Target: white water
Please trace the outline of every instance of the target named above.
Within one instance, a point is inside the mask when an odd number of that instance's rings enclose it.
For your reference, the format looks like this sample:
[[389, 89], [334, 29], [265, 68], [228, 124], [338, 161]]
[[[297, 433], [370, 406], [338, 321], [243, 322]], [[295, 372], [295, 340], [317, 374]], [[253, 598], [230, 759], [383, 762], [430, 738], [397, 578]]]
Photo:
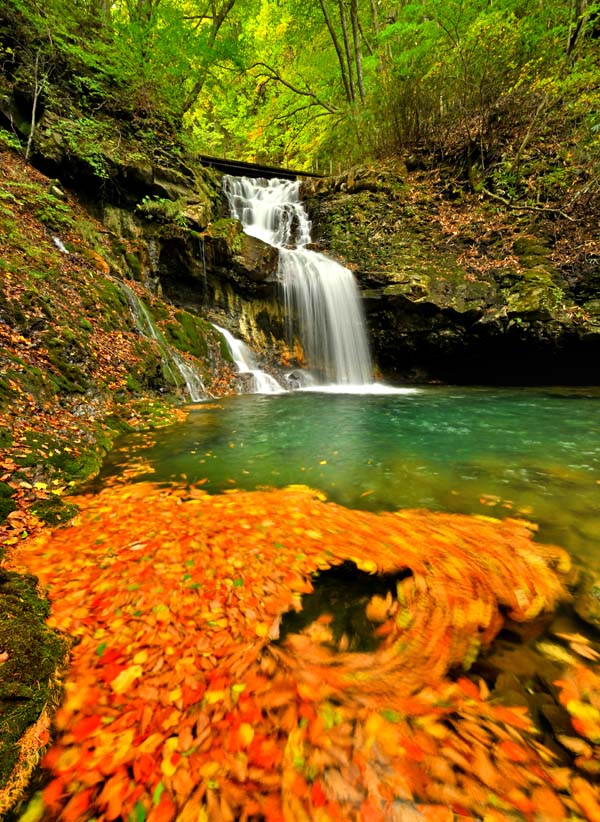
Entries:
[[227, 330], [213, 323], [214, 328], [223, 335], [227, 343], [236, 366], [240, 374], [252, 374], [252, 393], [261, 394], [275, 394], [282, 393], [285, 391], [272, 376], [258, 368], [258, 364], [251, 349], [242, 341], [236, 338]]
[[139, 332], [144, 336], [152, 338], [156, 341], [162, 357], [164, 371], [175, 385], [179, 385], [183, 382], [192, 401], [197, 402], [206, 398], [206, 391], [201, 378], [193, 366], [184, 359], [173, 347], [168, 344], [163, 335], [156, 325], [152, 316], [144, 303], [131, 288], [124, 283], [119, 281], [119, 285], [125, 294], [130, 306]]
[[304, 351], [308, 367], [318, 374], [318, 383], [364, 391], [373, 385], [372, 367], [359, 292], [350, 271], [322, 254], [309, 250], [311, 223], [299, 196], [299, 183], [295, 181], [253, 179], [225, 176], [223, 184], [232, 215], [240, 220], [246, 233], [279, 248], [279, 277], [282, 283], [291, 340], [296, 332]]
[[65, 246], [59, 237], [53, 235], [52, 239], [57, 249], [62, 253], [66, 255], [70, 254], [68, 250]]

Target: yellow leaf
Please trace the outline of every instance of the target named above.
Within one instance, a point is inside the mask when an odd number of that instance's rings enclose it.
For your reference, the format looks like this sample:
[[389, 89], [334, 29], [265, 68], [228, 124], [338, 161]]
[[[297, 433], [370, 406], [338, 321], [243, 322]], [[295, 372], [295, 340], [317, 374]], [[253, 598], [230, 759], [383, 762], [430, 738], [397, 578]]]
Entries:
[[134, 664], [120, 672], [117, 676], [111, 683], [111, 687], [114, 692], [118, 694], [123, 694], [131, 687], [132, 683], [142, 675], [142, 667], [138, 664]]
[[255, 627], [255, 632], [259, 637], [263, 638], [267, 636], [269, 632], [269, 627], [266, 623], [258, 622]]
[[153, 753], [163, 741], [163, 735], [159, 733], [152, 734], [138, 746], [138, 750], [142, 753]]
[[567, 710], [571, 715], [580, 720], [598, 722], [600, 719], [600, 711], [591, 705], [577, 700], [570, 700], [566, 706]]
[[168, 695], [169, 697], [169, 701], [171, 702], [175, 702], [181, 698], [182, 696], [182, 690], [179, 686], [174, 689], [170, 691]]
[[366, 572], [370, 574], [375, 574], [377, 571], [377, 564], [373, 560], [361, 558], [362, 557], [351, 556], [350, 559], [354, 562], [358, 569]]
[[177, 768], [177, 766], [173, 764], [170, 758], [162, 759], [161, 766], [161, 770], [164, 775], [168, 777], [173, 776]]
[[207, 703], [210, 705], [214, 704], [224, 699], [225, 695], [225, 690], [210, 690], [205, 693], [204, 697]]
[[204, 764], [199, 770], [200, 775], [205, 778], [211, 778], [216, 775], [219, 771], [220, 767], [219, 762], [211, 761]]
[[254, 728], [248, 723], [241, 723], [238, 733], [241, 742], [244, 747], [247, 747], [252, 741], [254, 737]]

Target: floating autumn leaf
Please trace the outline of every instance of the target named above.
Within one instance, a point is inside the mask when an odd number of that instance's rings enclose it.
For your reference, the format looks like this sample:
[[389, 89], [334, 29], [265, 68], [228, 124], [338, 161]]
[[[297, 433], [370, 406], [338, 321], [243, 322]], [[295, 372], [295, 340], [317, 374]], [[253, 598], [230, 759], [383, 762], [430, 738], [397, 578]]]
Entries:
[[[198, 488], [183, 491], [141, 484], [77, 499], [83, 511], [76, 525], [22, 545], [18, 561], [51, 587], [52, 625], [78, 637], [65, 689], [66, 699], [56, 718], [58, 735], [44, 762], [52, 777], [44, 794], [47, 820], [123, 819], [180, 820], [392, 820], [421, 812], [425, 819], [448, 821], [447, 811], [498, 821], [532, 813], [537, 804], [569, 814], [595, 814], [596, 787], [555, 766], [552, 754], [535, 739], [535, 729], [525, 709], [492, 703], [486, 688], [462, 676], [453, 682], [447, 672], [468, 665], [501, 629], [504, 613], [523, 621], [553, 607], [565, 594], [557, 571], [568, 569], [568, 557], [558, 549], [532, 543], [531, 531], [523, 522], [413, 511], [379, 515], [345, 509], [304, 488], [210, 496]], [[324, 614], [305, 629], [276, 642], [281, 616], [300, 607], [302, 595], [313, 590], [314, 575], [349, 562], [369, 575], [385, 574], [396, 580], [393, 591], [363, 604], [363, 619], [376, 617], [378, 645], [371, 652], [342, 651], [333, 641], [333, 622]]]

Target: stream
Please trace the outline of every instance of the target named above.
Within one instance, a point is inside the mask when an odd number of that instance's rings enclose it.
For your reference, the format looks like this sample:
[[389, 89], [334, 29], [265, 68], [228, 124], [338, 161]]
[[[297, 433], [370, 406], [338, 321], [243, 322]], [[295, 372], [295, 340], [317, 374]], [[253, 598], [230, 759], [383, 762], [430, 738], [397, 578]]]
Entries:
[[137, 433], [120, 438], [95, 482], [96, 488], [110, 482], [148, 480], [170, 483], [200, 484], [211, 494], [234, 488], [252, 489], [302, 483], [323, 491], [331, 501], [350, 507], [377, 511], [416, 507], [500, 517], [520, 517], [540, 524], [538, 539], [559, 544], [600, 571], [600, 427], [595, 423], [600, 409], [600, 389], [509, 389], [426, 387], [410, 393], [387, 395], [363, 395], [296, 391], [275, 395], [247, 395], [191, 406], [187, 422], [151, 433]]

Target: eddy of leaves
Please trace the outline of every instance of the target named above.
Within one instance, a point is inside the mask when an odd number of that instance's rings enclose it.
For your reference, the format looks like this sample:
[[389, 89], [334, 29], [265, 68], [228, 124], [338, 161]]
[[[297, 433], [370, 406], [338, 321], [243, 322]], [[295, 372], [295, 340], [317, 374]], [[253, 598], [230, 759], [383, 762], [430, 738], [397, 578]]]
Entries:
[[[66, 700], [56, 716], [57, 738], [44, 763], [53, 776], [44, 793], [47, 820], [121, 819], [174, 820], [349, 820], [404, 820], [418, 808], [426, 819], [448, 820], [448, 809], [495, 822], [539, 810], [554, 820], [600, 808], [597, 788], [555, 764], [553, 755], [538, 742], [526, 709], [492, 704], [484, 684], [447, 678], [449, 668], [469, 663], [480, 647], [490, 642], [501, 626], [500, 607], [515, 620], [530, 619], [565, 595], [557, 571], [568, 570], [568, 557], [558, 549], [534, 544], [525, 523], [419, 511], [379, 514], [346, 510], [301, 487], [268, 492], [239, 492], [217, 496], [140, 484], [76, 500], [84, 511], [75, 525], [20, 546], [19, 561], [51, 586], [51, 625], [78, 638], [65, 687]], [[366, 571], [411, 572], [398, 586], [397, 596], [376, 611], [381, 646], [371, 654], [340, 652], [328, 646], [326, 625], [313, 626], [276, 647], [270, 643], [282, 614], [299, 606], [301, 594], [310, 590], [313, 573], [350, 560]]]

